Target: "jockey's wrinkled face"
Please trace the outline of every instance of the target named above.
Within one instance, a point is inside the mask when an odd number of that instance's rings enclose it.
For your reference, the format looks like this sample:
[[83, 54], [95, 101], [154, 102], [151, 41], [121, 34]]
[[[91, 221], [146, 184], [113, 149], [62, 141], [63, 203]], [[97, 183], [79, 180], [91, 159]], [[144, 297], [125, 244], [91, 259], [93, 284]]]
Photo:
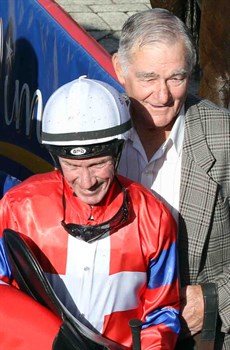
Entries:
[[100, 203], [106, 194], [114, 178], [115, 170], [114, 165], [114, 161], [112, 156], [103, 156], [87, 159], [82, 159], [80, 160], [63, 158], [59, 157], [60, 164], [64, 177], [72, 189], [79, 199], [86, 203], [90, 205], [94, 205]]

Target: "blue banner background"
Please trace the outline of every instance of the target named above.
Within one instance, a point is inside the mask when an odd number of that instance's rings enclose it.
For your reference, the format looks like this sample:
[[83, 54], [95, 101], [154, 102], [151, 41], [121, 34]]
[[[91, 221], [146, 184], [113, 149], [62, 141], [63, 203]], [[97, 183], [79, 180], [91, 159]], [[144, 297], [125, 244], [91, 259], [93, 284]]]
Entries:
[[[46, 171], [53, 168], [51, 158], [44, 148], [39, 144], [40, 132], [40, 124], [43, 107], [50, 95], [61, 85], [82, 75], [101, 80], [109, 83], [122, 92], [122, 88], [111, 74], [111, 63], [107, 56], [93, 38], [91, 44], [101, 57], [105, 56], [105, 68], [100, 64], [94, 56], [75, 40], [69, 31], [64, 28], [53, 15], [36, 0], [11, 0], [9, 1], [1, 1], [0, 11], [1, 25], [1, 40], [0, 57], [1, 61], [0, 80], [0, 169], [6, 171], [22, 180], [34, 173]], [[89, 40], [88, 34], [76, 24], [76, 32], [78, 32]], [[67, 14], [62, 13], [65, 23], [73, 25]], [[61, 8], [57, 7], [56, 11], [60, 13]]]

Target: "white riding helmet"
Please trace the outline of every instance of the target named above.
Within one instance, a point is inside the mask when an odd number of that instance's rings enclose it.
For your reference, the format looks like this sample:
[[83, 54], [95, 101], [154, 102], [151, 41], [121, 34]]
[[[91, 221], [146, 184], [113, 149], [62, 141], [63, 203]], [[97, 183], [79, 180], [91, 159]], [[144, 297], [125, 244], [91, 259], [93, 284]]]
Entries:
[[[64, 85], [55, 91], [49, 99], [44, 110], [42, 122], [42, 144], [46, 145], [51, 153], [61, 157], [70, 158], [87, 158], [110, 153], [113, 153], [114, 143], [123, 144], [123, 140], [127, 138], [130, 130], [132, 126], [129, 111], [129, 107], [124, 97], [113, 87], [101, 81], [85, 78], [87, 77], [83, 76]], [[122, 140], [122, 142], [117, 141]]]

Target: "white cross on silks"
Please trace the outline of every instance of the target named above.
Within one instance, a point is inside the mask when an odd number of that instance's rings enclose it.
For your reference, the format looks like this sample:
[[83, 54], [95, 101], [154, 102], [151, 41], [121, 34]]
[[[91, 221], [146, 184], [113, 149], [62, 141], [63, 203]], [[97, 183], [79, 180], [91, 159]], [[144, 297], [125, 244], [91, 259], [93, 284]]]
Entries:
[[109, 275], [110, 259], [110, 236], [92, 243], [87, 243], [69, 235], [67, 253], [67, 266], [65, 275], [51, 275], [47, 276], [57, 294], [67, 308], [71, 309], [68, 304], [69, 302], [66, 296], [61, 295], [58, 290], [58, 286], [61, 277], [68, 291], [81, 314], [101, 333], [103, 329], [104, 316], [109, 315], [113, 312], [118, 311], [123, 311], [136, 308], [138, 304], [137, 296], [137, 292], [146, 282], [146, 273], [142, 272], [136, 272], [124, 271]]

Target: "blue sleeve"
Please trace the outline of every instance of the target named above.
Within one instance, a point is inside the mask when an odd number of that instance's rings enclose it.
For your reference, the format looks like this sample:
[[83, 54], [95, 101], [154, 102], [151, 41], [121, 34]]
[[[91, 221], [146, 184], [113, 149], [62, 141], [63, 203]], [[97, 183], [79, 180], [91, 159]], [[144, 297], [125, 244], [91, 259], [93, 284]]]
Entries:
[[2, 171], [0, 171], [0, 198], [11, 188], [21, 182], [20, 181], [20, 180]]
[[3, 243], [3, 239], [1, 236], [0, 241], [0, 280], [5, 282], [8, 283], [11, 281], [12, 275], [10, 267], [6, 256], [4, 247]]

